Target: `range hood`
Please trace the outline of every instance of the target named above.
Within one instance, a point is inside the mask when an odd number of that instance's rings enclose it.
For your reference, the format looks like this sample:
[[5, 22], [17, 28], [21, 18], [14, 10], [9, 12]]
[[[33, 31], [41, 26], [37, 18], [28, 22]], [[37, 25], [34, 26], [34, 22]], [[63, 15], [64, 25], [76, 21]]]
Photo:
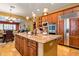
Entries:
[[72, 18], [79, 18], [79, 12], [73, 12], [71, 13], [70, 13], [59, 16], [60, 19]]

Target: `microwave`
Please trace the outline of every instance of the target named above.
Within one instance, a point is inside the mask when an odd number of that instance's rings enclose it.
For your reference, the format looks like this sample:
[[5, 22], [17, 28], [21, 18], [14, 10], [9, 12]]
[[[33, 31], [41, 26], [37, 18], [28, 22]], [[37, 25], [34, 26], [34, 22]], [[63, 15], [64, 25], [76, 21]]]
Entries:
[[48, 27], [48, 22], [42, 22], [42, 26], [46, 27], [47, 25]]
[[49, 34], [52, 33], [56, 34], [56, 24], [49, 24], [48, 26], [48, 30]]

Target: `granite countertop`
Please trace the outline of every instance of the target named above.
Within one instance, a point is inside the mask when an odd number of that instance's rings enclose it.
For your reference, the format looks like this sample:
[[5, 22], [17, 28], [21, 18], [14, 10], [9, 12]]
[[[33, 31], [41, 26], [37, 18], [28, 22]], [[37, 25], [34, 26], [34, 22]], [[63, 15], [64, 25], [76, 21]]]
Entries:
[[41, 34], [33, 35], [29, 35], [25, 33], [18, 33], [15, 35], [18, 35], [29, 39], [32, 40], [37, 41], [35, 42], [45, 43], [49, 42], [49, 41], [57, 39], [62, 37], [62, 35], [45, 35]]

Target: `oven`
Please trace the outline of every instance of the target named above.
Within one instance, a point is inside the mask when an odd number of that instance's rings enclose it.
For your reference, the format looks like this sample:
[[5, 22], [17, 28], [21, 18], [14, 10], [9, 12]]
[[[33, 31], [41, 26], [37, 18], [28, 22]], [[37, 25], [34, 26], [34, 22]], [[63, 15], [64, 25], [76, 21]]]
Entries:
[[56, 24], [49, 24], [48, 27], [48, 33], [51, 34], [56, 34]]

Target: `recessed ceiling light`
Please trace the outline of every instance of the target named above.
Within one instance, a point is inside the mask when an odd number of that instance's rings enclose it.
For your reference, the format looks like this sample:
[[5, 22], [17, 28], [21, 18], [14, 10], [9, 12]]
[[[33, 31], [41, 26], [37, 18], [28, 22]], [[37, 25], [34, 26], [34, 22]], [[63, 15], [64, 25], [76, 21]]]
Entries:
[[40, 11], [40, 9], [37, 9], [37, 11]]
[[32, 16], [35, 17], [36, 17], [36, 15], [33, 11], [32, 13]]
[[48, 12], [48, 8], [44, 8], [43, 12]]
[[26, 16], [27, 21], [29, 18], [29, 16]]

